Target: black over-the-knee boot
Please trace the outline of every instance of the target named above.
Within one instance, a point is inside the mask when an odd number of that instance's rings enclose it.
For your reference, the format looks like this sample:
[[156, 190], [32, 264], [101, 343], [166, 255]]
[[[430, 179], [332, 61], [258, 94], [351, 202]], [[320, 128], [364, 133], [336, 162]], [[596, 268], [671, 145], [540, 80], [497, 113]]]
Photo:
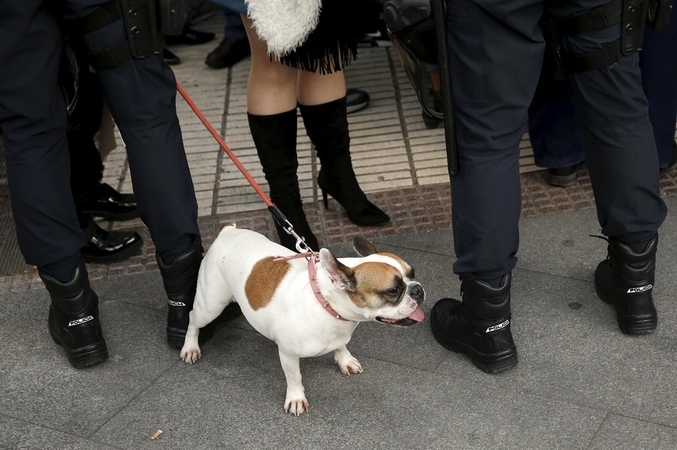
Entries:
[[375, 205], [369, 201], [359, 185], [353, 170], [350, 152], [350, 142], [346, 106], [346, 97], [337, 100], [323, 104], [310, 106], [299, 105], [307, 133], [315, 147], [321, 163], [321, 169], [318, 175], [318, 184], [322, 192], [325, 208], [328, 207], [327, 194], [331, 195], [346, 211], [350, 220], [357, 225], [366, 226], [377, 226], [390, 222], [389, 216]]
[[441, 345], [450, 350], [466, 354], [478, 368], [486, 372], [495, 373], [511, 368], [518, 363], [516, 348], [511, 332], [510, 323], [511, 316], [510, 305], [510, 296], [511, 274], [505, 274], [499, 287], [494, 287], [482, 280], [462, 280], [462, 302], [447, 298], [439, 300], [433, 307], [431, 313], [431, 327], [434, 336]]
[[171, 347], [179, 349], [183, 347], [186, 333], [189, 323], [189, 314], [193, 307], [197, 285], [197, 280], [203, 252], [203, 248], [200, 242], [196, 242], [191, 249], [177, 257], [171, 264], [165, 264], [160, 257], [156, 256], [157, 261], [163, 280], [164, 287], [168, 298], [167, 335], [167, 342]]
[[[303, 210], [299, 184], [297, 175], [298, 161], [296, 149], [297, 129], [297, 118], [295, 109], [287, 112], [270, 115], [256, 115], [248, 113], [249, 126], [266, 179], [269, 185], [271, 201], [277, 206], [293, 226], [295, 232], [300, 236], [305, 238], [305, 242], [312, 250], [319, 251], [319, 245], [317, 239], [311, 230]], [[285, 232], [279, 224], [274, 222], [282, 245], [296, 252], [296, 239]]]
[[605, 302], [614, 305], [616, 309], [618, 325], [624, 334], [641, 334], [654, 332], [657, 326], [657, 315], [652, 296], [652, 292], [654, 284], [655, 265], [658, 237], [656, 235], [646, 246], [642, 253], [634, 253], [631, 248], [613, 237], [608, 239], [608, 258], [599, 263], [595, 273], [595, 287], [597, 295]]
[[53, 341], [62, 346], [71, 365], [76, 368], [82, 368], [104, 362], [108, 357], [107, 348], [100, 325], [98, 306], [98, 298], [95, 292], [91, 289], [84, 260], [81, 259], [72, 280], [66, 283], [62, 283], [47, 275], [40, 273], [41, 278], [45, 284], [52, 300], [49, 313], [48, 328]]

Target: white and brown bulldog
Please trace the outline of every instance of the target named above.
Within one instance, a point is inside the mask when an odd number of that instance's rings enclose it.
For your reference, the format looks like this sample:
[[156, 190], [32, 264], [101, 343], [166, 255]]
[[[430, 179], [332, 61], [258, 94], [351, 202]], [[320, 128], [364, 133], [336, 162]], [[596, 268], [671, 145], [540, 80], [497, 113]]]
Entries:
[[355, 238], [353, 244], [361, 258], [336, 258], [325, 248], [304, 258], [256, 233], [227, 224], [222, 227], [220, 233], [206, 254], [199, 271], [197, 291], [184, 344], [180, 354], [183, 361], [192, 364], [202, 357], [198, 341], [199, 330], [217, 317], [231, 301], [236, 301], [250, 324], [263, 335], [277, 343], [281, 363], [288, 382], [284, 410], [297, 416], [308, 409], [300, 369], [300, 358], [318, 356], [334, 351], [334, 359], [343, 374], [362, 373], [362, 367], [346, 347], [358, 323], [372, 321], [398, 326], [408, 326], [423, 320], [424, 314], [420, 307], [425, 295], [422, 286], [414, 280], [414, 270], [408, 263], [393, 254], [379, 252], [367, 239]]

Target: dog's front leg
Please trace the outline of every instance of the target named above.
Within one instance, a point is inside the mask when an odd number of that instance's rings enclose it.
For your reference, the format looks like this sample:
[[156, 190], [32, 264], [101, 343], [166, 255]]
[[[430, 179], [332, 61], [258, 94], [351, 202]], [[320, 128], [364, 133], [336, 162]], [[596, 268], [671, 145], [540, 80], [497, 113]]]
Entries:
[[309, 405], [304, 393], [304, 388], [302, 384], [302, 378], [300, 370], [300, 358], [295, 356], [291, 356], [285, 353], [280, 348], [279, 355], [282, 367], [284, 371], [287, 383], [287, 392], [284, 407], [285, 411], [298, 416], [305, 411], [308, 411]]
[[190, 312], [191, 319], [186, 334], [183, 348], [180, 353], [180, 358], [185, 362], [192, 365], [202, 356], [198, 341], [199, 332], [199, 328], [193, 324], [192, 318], [194, 311]]
[[352, 373], [362, 373], [363, 369], [361, 365], [357, 359], [350, 353], [345, 345], [335, 350], [334, 360], [339, 366], [341, 373], [348, 375]]

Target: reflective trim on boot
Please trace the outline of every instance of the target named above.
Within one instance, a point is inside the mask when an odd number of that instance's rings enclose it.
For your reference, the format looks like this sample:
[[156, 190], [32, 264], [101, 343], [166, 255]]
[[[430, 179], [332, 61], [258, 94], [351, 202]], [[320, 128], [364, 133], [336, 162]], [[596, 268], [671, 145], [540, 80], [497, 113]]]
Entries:
[[635, 253], [626, 245], [616, 239], [609, 238], [607, 259], [600, 262], [595, 272], [595, 290], [600, 299], [616, 308], [618, 326], [624, 334], [642, 334], [654, 332], [657, 326], [657, 312], [654, 305], [652, 294], [655, 281], [655, 256], [657, 248], [658, 236], [655, 236], [647, 245], [643, 252]]
[[431, 327], [434, 337], [443, 347], [469, 356], [476, 367], [488, 373], [497, 373], [515, 366], [518, 362], [516, 348], [511, 332], [510, 295], [510, 273], [503, 278], [501, 287], [495, 288], [480, 280], [462, 281], [463, 302], [448, 298], [439, 300], [431, 309]]
[[199, 269], [202, 259], [203, 249], [200, 242], [196, 242], [193, 248], [178, 257], [170, 264], [164, 264], [160, 257], [156, 256], [157, 261], [163, 280], [164, 287], [168, 298], [167, 341], [171, 347], [179, 349], [183, 346], [189, 322], [189, 314], [193, 307], [197, 284], [197, 280]]
[[[67, 283], [61, 283], [53, 278], [40, 273], [41, 278], [45, 284], [52, 300], [49, 313], [48, 328], [52, 340], [63, 348], [71, 365], [76, 368], [83, 368], [103, 362], [108, 358], [108, 351], [99, 320], [98, 297], [89, 285], [85, 264], [82, 259], [74, 274], [73, 280]], [[62, 309], [59, 304], [69, 303], [73, 312]]]

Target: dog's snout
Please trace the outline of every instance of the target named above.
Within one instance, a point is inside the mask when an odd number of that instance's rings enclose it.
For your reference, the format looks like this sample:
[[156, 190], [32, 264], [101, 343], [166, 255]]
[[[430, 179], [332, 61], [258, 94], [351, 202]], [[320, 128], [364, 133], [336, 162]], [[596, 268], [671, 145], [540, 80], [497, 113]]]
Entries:
[[419, 303], [423, 302], [425, 295], [425, 293], [422, 287], [419, 283], [414, 283], [409, 286], [408, 291], [408, 295], [413, 299]]

